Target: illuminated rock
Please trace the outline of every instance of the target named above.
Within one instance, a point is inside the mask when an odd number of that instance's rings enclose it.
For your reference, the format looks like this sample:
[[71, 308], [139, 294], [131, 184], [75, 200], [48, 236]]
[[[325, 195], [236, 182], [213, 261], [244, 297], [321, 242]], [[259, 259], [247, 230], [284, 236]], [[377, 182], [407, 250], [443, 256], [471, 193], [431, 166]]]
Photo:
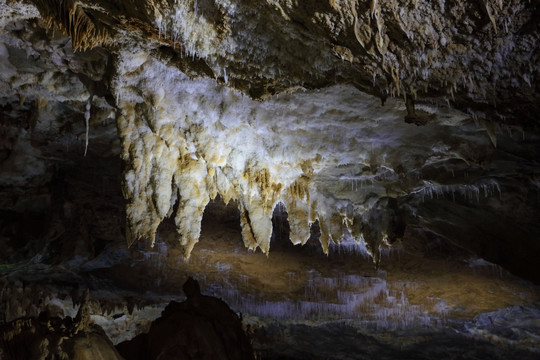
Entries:
[[[538, 174], [529, 160], [537, 157], [532, 150], [523, 162], [524, 168], [501, 165], [496, 159], [512, 151], [517, 136], [501, 137], [504, 130], [513, 135], [537, 124], [540, 98], [533, 81], [538, 75], [535, 59], [538, 40], [535, 4], [514, 0], [510, 2], [488, 1], [484, 3], [393, 1], [270, 2], [188, 1], [59, 1], [37, 0], [22, 4], [1, 1], [3, 29], [1, 95], [7, 105], [24, 111], [28, 128], [41, 130], [46, 138], [55, 138], [67, 125], [84, 124], [83, 134], [77, 128], [77, 141], [84, 136], [85, 154], [98, 142], [101, 150], [108, 147], [91, 135], [98, 124], [117, 123], [125, 167], [123, 189], [127, 202], [127, 239], [130, 244], [143, 237], [154, 243], [157, 229], [166, 217], [174, 216], [180, 242], [187, 258], [198, 240], [205, 206], [216, 196], [238, 205], [244, 243], [248, 249], [269, 253], [273, 210], [281, 202], [287, 211], [291, 242], [303, 245], [311, 235], [310, 226], [317, 221], [321, 246], [326, 251], [346, 235], [363, 242], [377, 264], [380, 250], [401, 238], [399, 222], [423, 227], [437, 233], [457, 224], [427, 220], [421, 211], [425, 201], [458, 195], [458, 201], [481, 203], [478, 219], [502, 207], [504, 183], [516, 183], [535, 190]], [[14, 180], [27, 172], [13, 172], [17, 146], [10, 139], [5, 146], [13, 157], [1, 165]], [[35, 168], [52, 167], [53, 157], [41, 159], [38, 152], [26, 152], [27, 163], [40, 159]], [[532, 213], [534, 206], [522, 201], [528, 194], [518, 194], [516, 200], [523, 208], [521, 213]], [[497, 263], [506, 261], [498, 251], [490, 250], [482, 254]], [[451, 233], [438, 235], [463, 245], [462, 235]], [[24, 143], [29, 133], [14, 131], [9, 119], [10, 132]], [[386, 209], [388, 198], [397, 200], [396, 209]], [[17, 112], [5, 116], [19, 125]], [[535, 246], [534, 238], [526, 235], [526, 246]], [[512, 241], [505, 237], [501, 242], [510, 250]], [[535, 130], [530, 141], [537, 142]], [[61, 30], [72, 42], [57, 33]]]

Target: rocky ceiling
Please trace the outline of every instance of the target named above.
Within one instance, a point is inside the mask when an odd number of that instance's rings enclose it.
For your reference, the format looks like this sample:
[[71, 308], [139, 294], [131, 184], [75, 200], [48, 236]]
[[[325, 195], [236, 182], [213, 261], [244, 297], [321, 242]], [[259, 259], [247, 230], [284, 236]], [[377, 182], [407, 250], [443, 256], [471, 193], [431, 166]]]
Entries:
[[292, 243], [303, 244], [312, 236], [318, 236], [323, 249], [351, 238], [363, 243], [377, 265], [381, 250], [398, 242], [411, 227], [462, 247], [525, 278], [540, 281], [536, 258], [540, 251], [540, 135], [538, 131], [540, 59], [540, 9], [537, 1], [433, 1], [397, 0], [385, 1], [195, 0], [97, 1], [51, 0], [1, 1], [0, 6], [1, 206], [3, 211], [42, 212], [52, 200], [45, 190], [62, 164], [77, 162], [82, 155], [122, 157], [124, 165], [122, 188], [126, 202], [128, 243], [144, 238], [153, 241], [161, 221], [173, 215], [186, 258], [199, 239], [204, 208], [215, 197], [238, 204], [245, 247], [269, 253], [273, 212], [278, 204], [285, 205]]

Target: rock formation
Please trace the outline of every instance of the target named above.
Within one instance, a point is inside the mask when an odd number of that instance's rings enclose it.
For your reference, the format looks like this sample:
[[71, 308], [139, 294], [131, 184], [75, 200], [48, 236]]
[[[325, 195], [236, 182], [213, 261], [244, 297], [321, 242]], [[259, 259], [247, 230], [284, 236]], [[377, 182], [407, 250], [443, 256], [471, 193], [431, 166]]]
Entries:
[[[401, 208], [407, 208], [408, 222], [428, 229], [458, 243], [455, 236], [416, 215], [423, 211], [417, 200], [433, 193], [476, 203], [495, 197], [472, 210], [481, 218], [494, 211], [504, 218], [503, 203], [517, 201], [532, 223], [535, 206], [524, 200], [538, 190], [535, 151], [537, 119], [539, 97], [534, 79], [538, 76], [538, 12], [537, 3], [488, 1], [423, 3], [415, 1], [365, 1], [295, 2], [161, 1], [55, 1], [38, 0], [19, 3], [3, 1], [3, 92], [7, 151], [3, 181], [9, 186], [45, 173], [50, 162], [40, 160], [39, 150], [25, 144], [41, 129], [44, 138], [66, 143], [65, 126], [84, 125], [85, 154], [91, 148], [111, 149], [107, 134], [89, 142], [89, 130], [99, 123], [116, 122], [125, 166], [123, 188], [127, 201], [128, 243], [143, 237], [154, 241], [156, 229], [163, 220], [174, 213], [179, 239], [188, 258], [199, 237], [204, 207], [218, 195], [227, 202], [235, 200], [241, 212], [242, 234], [247, 249], [269, 251], [272, 211], [279, 202], [286, 206], [293, 243], [306, 243], [312, 223], [319, 222], [321, 245], [326, 252], [330, 243], [339, 243], [346, 232], [366, 244], [376, 263], [380, 247], [399, 239], [384, 224], [371, 222], [369, 231], [362, 228], [376, 201], [371, 197], [397, 199]], [[512, 264], [492, 249], [480, 254], [524, 276], [532, 270]], [[517, 168], [504, 160], [516, 145], [526, 149]], [[11, 164], [16, 161], [35, 162], [30, 173]], [[499, 240], [508, 252], [512, 247], [505, 237]], [[72, 41], [67, 44], [58, 32], [66, 33]], [[536, 246], [526, 235], [523, 246]], [[468, 247], [475, 252], [484, 245]], [[538, 232], [535, 225], [525, 232]], [[525, 191], [516, 194], [515, 185]]]
[[75, 319], [54, 317], [48, 312], [43, 312], [37, 317], [20, 318], [2, 325], [0, 329], [0, 358], [7, 360], [67, 359], [88, 360], [118, 360], [122, 359], [101, 327], [91, 322], [88, 308], [89, 292], [85, 291], [79, 310]]
[[188, 300], [180, 303], [172, 301], [164, 310], [162, 316], [154, 321], [148, 333], [139, 335], [131, 341], [122, 343], [117, 346], [118, 350], [127, 360], [160, 359], [230, 359], [247, 360], [254, 359], [254, 354], [249, 340], [242, 328], [241, 319], [222, 300], [209, 296], [201, 295], [198, 281], [190, 277], [185, 283], [183, 288]]
[[[177, 282], [196, 272], [207, 294], [223, 294], [234, 309], [250, 309], [252, 314], [283, 319], [324, 310], [332, 320], [339, 316], [384, 327], [390, 324], [445, 324], [447, 314], [461, 326], [472, 318], [510, 306], [529, 306], [538, 299], [538, 288], [513, 276], [539, 284], [540, 222], [540, 87], [540, 13], [538, 1], [500, 0], [465, 1], [369, 0], [240, 0], [0, 0], [0, 298], [7, 323], [19, 317], [35, 317], [47, 307], [59, 316], [72, 310], [66, 299], [79, 297], [81, 288], [91, 288], [101, 307], [90, 315], [104, 327], [114, 342], [126, 340], [122, 332], [141, 333], [172, 298], [180, 301]], [[525, 331], [515, 335], [533, 349], [535, 338]], [[492, 341], [514, 341], [474, 328]], [[33, 319], [28, 328], [41, 330], [41, 322]], [[238, 251], [236, 239], [249, 251]], [[476, 292], [481, 301], [470, 301]]]

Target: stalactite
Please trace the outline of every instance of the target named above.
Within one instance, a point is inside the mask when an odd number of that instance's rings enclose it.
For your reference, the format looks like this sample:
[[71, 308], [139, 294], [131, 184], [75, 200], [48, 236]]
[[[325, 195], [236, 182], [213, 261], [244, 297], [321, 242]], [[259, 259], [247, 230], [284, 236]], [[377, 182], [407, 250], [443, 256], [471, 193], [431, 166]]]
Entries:
[[74, 51], [84, 51], [96, 46], [100, 46], [111, 40], [110, 30], [106, 28], [88, 15], [80, 4], [73, 0], [33, 0], [36, 6], [47, 23], [49, 27], [55, 27], [63, 31], [71, 38]]
[[487, 0], [485, 0], [484, 5], [489, 18], [493, 27], [495, 34], [499, 33], [498, 32], [498, 30], [496, 20], [496, 14], [494, 14], [494, 9], [492, 9], [490, 2]]

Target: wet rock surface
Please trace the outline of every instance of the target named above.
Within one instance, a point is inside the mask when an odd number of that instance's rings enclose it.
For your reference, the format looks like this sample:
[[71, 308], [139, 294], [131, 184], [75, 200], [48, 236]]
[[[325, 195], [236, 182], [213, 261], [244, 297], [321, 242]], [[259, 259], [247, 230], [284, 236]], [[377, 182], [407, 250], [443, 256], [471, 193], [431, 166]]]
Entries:
[[[523, 359], [532, 360], [537, 358], [539, 354], [537, 349], [523, 350], [508, 344], [497, 344], [480, 339], [476, 339], [468, 332], [450, 328], [445, 331], [427, 332], [420, 329], [388, 334], [381, 333], [374, 336], [366, 333], [356, 327], [343, 323], [331, 323], [314, 327], [303, 325], [272, 325], [264, 329], [264, 333], [261, 337], [261, 343], [272, 343], [273, 347], [267, 347], [261, 350], [261, 358], [268, 359], [330, 359], [334, 360], [343, 359], [410, 359], [425, 360], [437, 358], [442, 359]], [[499, 331], [509, 333], [513, 332], [511, 323], [506, 326], [499, 328]], [[535, 329], [535, 338], [539, 334]], [[534, 317], [529, 317], [531, 322]], [[332, 343], [331, 347], [326, 345]], [[334, 336], [339, 333], [339, 337]]]

